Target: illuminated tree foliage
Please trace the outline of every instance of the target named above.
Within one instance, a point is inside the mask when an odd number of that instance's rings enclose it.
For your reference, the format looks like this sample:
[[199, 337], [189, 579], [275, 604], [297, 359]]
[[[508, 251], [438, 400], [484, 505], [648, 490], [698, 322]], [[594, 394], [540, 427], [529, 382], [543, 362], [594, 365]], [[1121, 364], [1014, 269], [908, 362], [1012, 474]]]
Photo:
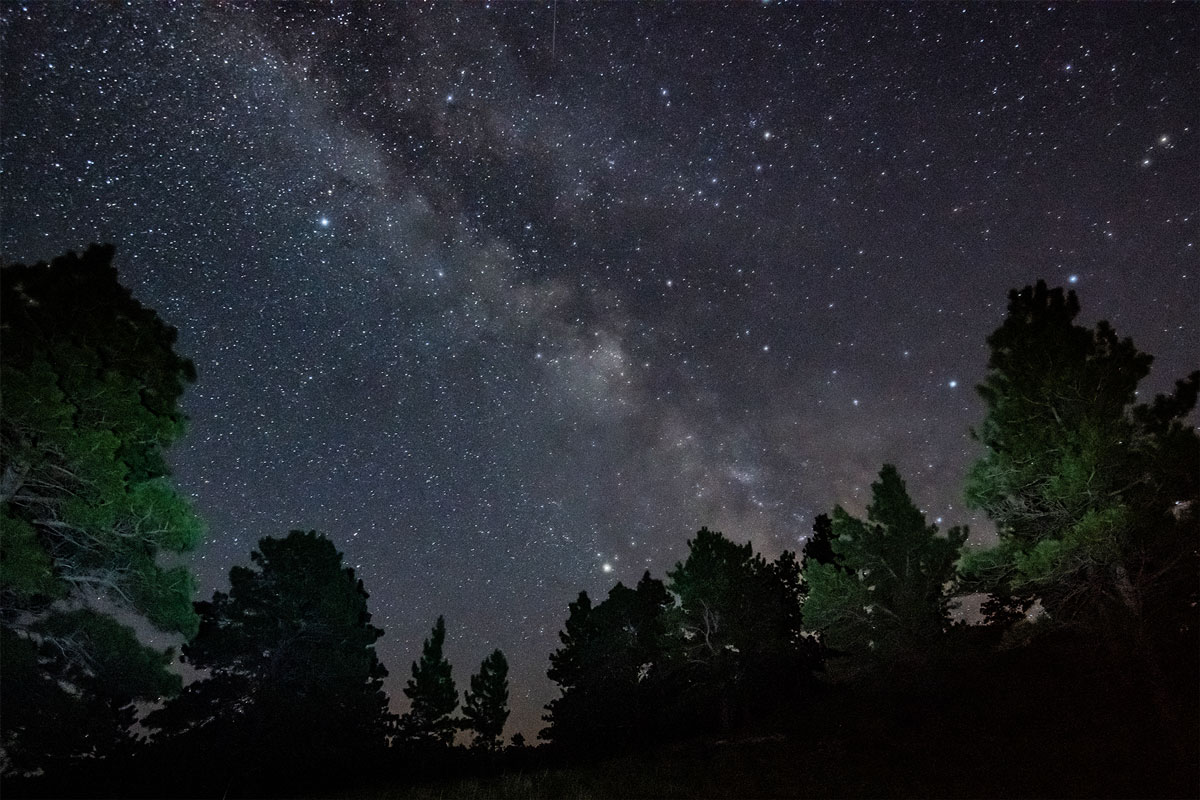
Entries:
[[1007, 319], [987, 340], [991, 350], [988, 375], [978, 388], [988, 412], [976, 436], [986, 449], [967, 477], [967, 500], [995, 521], [1001, 545], [968, 558], [964, 570], [978, 584], [1019, 609], [1039, 599], [1053, 620], [1130, 629], [1136, 637], [1190, 638], [1194, 651], [1197, 523], [1200, 506], [1200, 438], [1187, 419], [1196, 402], [1200, 371], [1177, 383], [1175, 394], [1137, 405], [1137, 385], [1149, 372], [1152, 359], [1102, 321], [1093, 330], [1074, 323], [1080, 309], [1076, 294], [1038, 284], [1011, 293]]
[[912, 501], [895, 466], [885, 465], [873, 487], [866, 520], [855, 519], [839, 506], [833, 511], [831, 548], [833, 556], [831, 564], [809, 559], [804, 574], [810, 589], [802, 611], [806, 628], [819, 633], [827, 646], [842, 653], [879, 662], [919, 662], [932, 644], [949, 625], [949, 583], [953, 580], [960, 549], [967, 536], [967, 529], [955, 528], [941, 537], [936, 526], [926, 525], [925, 518]]
[[497, 649], [482, 661], [479, 672], [470, 678], [470, 690], [465, 693], [463, 705], [464, 728], [474, 733], [473, 747], [487, 750], [497, 750], [502, 744], [501, 736], [509, 714], [508, 664], [502, 652]]
[[411, 709], [400, 720], [400, 733], [411, 744], [424, 745], [433, 744], [448, 746], [452, 743], [458, 725], [451, 716], [459, 705], [458, 694], [452, 675], [452, 666], [443, 653], [445, 626], [443, 617], [439, 616], [429, 638], [425, 640], [420, 660], [412, 664], [412, 676], [403, 690], [412, 703]]
[[208, 673], [207, 679], [190, 684], [180, 696], [145, 720], [147, 726], [188, 746], [222, 754], [221, 767], [246, 773], [304, 772], [367, 755], [383, 748], [391, 720], [381, 682], [387, 674], [373, 648], [382, 631], [370, 624], [366, 591], [329, 539], [314, 532], [291, 531], [285, 539], [263, 538], [251, 556], [253, 567], [235, 566], [230, 573], [230, 592], [215, 592], [212, 601], [195, 604], [201, 618], [199, 633], [183, 650], [185, 662]]
[[169, 482], [164, 450], [183, 433], [184, 420], [176, 404], [194, 373], [192, 363], [173, 352], [177, 333], [118, 283], [111, 246], [92, 245], [81, 257], [72, 253], [45, 264], [4, 266], [0, 303], [0, 386], [0, 613], [4, 727], [3, 744], [11, 769], [29, 768], [49, 755], [96, 755], [120, 739], [131, 717], [130, 702], [176, 692], [180, 679], [164, 671], [172, 656], [147, 649], [112, 614], [143, 616], [162, 631], [192, 634], [197, 623], [191, 604], [194, 582], [187, 568], [162, 566], [160, 554], [190, 550], [201, 539], [201, 523]]

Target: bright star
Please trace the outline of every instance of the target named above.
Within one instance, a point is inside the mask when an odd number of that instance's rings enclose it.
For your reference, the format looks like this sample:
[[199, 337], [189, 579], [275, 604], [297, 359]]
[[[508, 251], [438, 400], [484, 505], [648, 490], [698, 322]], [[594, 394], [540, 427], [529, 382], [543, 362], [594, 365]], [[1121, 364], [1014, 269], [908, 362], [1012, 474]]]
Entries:
[[319, 220], [319, 225], [323, 228], [328, 228], [331, 224], [329, 219], [325, 217], [321, 217]]
[[958, 384], [957, 380], [950, 380], [948, 384], [950, 388], [956, 388]]
[[1074, 284], [1078, 283], [1079, 278], [1077, 274], [1073, 274], [1068, 277], [1068, 281], [1070, 284]]
[[613, 570], [613, 565], [608, 562], [603, 563], [601, 568], [604, 573], [611, 573]]

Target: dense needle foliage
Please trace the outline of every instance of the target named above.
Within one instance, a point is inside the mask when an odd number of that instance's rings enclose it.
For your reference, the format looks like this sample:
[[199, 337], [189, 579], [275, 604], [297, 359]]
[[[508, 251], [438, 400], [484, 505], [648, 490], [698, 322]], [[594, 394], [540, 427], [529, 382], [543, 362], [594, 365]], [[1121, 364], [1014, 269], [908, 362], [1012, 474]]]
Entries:
[[1148, 374], [1152, 359], [1102, 321], [1092, 330], [1074, 322], [1081, 308], [1075, 295], [1039, 283], [1011, 293], [1008, 317], [990, 337], [989, 371], [979, 390], [988, 412], [977, 434], [986, 451], [967, 476], [967, 498], [995, 521], [1001, 541], [998, 549], [972, 557], [967, 569], [987, 588], [1029, 605], [1037, 598], [1057, 619], [1177, 628], [1187, 622], [1177, 584], [1196, 582], [1197, 519], [1200, 512], [1200, 438], [1187, 420], [1196, 402], [1200, 371], [1178, 382], [1175, 393], [1138, 405], [1137, 385]]
[[954, 579], [959, 550], [969, 534], [965, 529], [955, 528], [942, 537], [935, 526], [927, 525], [923, 515], [913, 503], [895, 466], [885, 464], [874, 484], [866, 521], [855, 518], [839, 506], [833, 510], [830, 563], [811, 563], [804, 574], [811, 588], [803, 609], [806, 629], [819, 633], [826, 645], [836, 651], [883, 663], [920, 661], [950, 624], [948, 584]]
[[46, 264], [4, 266], [0, 294], [0, 571], [0, 647], [4, 727], [2, 741], [11, 771], [44, 766], [48, 759], [103, 754], [121, 742], [134, 713], [129, 704], [178, 691], [179, 676], [165, 671], [172, 654], [147, 649], [127, 624], [139, 615], [162, 631], [191, 635], [198, 625], [191, 604], [194, 582], [185, 566], [163, 567], [159, 555], [192, 549], [201, 539], [201, 522], [169, 482], [164, 450], [183, 433], [184, 421], [176, 403], [195, 374], [191, 362], [175, 353], [176, 332], [117, 281], [112, 247], [93, 245], [81, 257], [71, 253]]

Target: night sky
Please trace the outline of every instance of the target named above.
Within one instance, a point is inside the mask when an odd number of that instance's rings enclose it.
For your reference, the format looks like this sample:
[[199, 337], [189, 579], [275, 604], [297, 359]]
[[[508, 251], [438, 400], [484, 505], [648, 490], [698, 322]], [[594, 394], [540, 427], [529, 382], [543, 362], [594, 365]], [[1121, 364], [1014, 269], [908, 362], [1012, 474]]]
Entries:
[[822, 5], [569, 3], [196, 5], [4, 3], [1, 254], [5, 263], [44, 260], [95, 241], [115, 242], [121, 279], [181, 332], [178, 350], [196, 360], [200, 379], [184, 399], [191, 430], [172, 451], [176, 479], [208, 524], [208, 539], [191, 560], [206, 598], [262, 537], [300, 528], [326, 532], [366, 582], [395, 709], [411, 663], [439, 613], [460, 690], [487, 651], [503, 648], [512, 666], [512, 729], [532, 734], [553, 688], [543, 675], [570, 600], [671, 568], [702, 524], [772, 555], [800, 547], [816, 515], [839, 503], [859, 513], [881, 464], [895, 462], [930, 519], [988, 529], [961, 504], [962, 476], [978, 449], [967, 433], [984, 412], [972, 389], [986, 369], [986, 336], [1004, 317], [1007, 291], [1040, 278], [1078, 290], [1088, 324], [1104, 317], [1158, 359], [1145, 391], [1163, 391], [1198, 362], [1200, 212], [1200, 6], [1193, 4]]

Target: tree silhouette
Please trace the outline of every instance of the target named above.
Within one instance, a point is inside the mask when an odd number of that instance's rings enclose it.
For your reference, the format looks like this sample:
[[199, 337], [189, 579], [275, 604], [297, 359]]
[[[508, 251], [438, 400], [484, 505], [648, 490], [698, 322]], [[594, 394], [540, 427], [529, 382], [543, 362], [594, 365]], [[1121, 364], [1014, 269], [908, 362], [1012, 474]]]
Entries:
[[810, 589], [802, 611], [806, 628], [819, 633], [830, 648], [852, 655], [887, 661], [920, 661], [929, 647], [949, 624], [947, 587], [955, 575], [955, 564], [968, 533], [965, 528], [952, 528], [945, 537], [938, 535], [937, 526], [926, 526], [924, 515], [915, 507], [894, 465], [885, 465], [873, 487], [866, 522], [853, 517], [840, 507], [835, 508], [832, 521], [834, 563], [809, 562], [805, 574]]
[[774, 562], [768, 562], [747, 543], [740, 546], [719, 533], [702, 528], [688, 544], [688, 558], [668, 573], [668, 589], [679, 599], [676, 617], [682, 637], [680, 665], [689, 694], [688, 705], [698, 709], [709, 706], [710, 720], [728, 728], [744, 711], [766, 706], [777, 706], [783, 697], [802, 689], [816, 663], [816, 648], [802, 637], [801, 603], [803, 591], [799, 566], [794, 554], [786, 551]]
[[496, 750], [501, 746], [503, 729], [509, 715], [508, 701], [509, 697], [507, 674], [508, 664], [502, 652], [497, 649], [482, 661], [479, 672], [470, 678], [470, 691], [465, 693], [463, 707], [466, 729], [475, 732], [473, 746], [484, 750]]
[[45, 264], [4, 266], [0, 283], [0, 386], [0, 649], [4, 728], [1, 742], [12, 771], [42, 766], [49, 756], [96, 755], [120, 742], [133, 715], [129, 703], [178, 691], [180, 679], [165, 671], [172, 655], [147, 650], [115, 616], [141, 615], [160, 630], [191, 635], [198, 624], [191, 606], [194, 583], [188, 568], [161, 566], [160, 553], [189, 551], [201, 538], [201, 525], [186, 501], [170, 486], [164, 451], [183, 431], [183, 417], [176, 405], [187, 383], [196, 377], [191, 362], [173, 352], [176, 332], [118, 282], [111, 246], [92, 245], [81, 257], [71, 253]]
[[452, 743], [457, 724], [451, 717], [458, 705], [458, 694], [452, 676], [452, 666], [443, 654], [445, 627], [443, 616], [439, 616], [429, 638], [424, 641], [421, 659], [412, 665], [412, 676], [403, 691], [412, 703], [411, 710], [400, 719], [400, 732], [412, 744], [434, 744], [448, 746]]
[[819, 514], [814, 521], [813, 530], [813, 536], [807, 541], [803, 550], [803, 557], [801, 561], [801, 572], [805, 573], [809, 565], [814, 563], [825, 564], [834, 564], [838, 563], [833, 547], [834, 536], [832, 522], [829, 516], [825, 514]]
[[366, 591], [329, 539], [314, 532], [291, 531], [285, 539], [263, 538], [251, 556], [254, 567], [235, 566], [230, 573], [230, 592], [215, 592], [212, 601], [195, 604], [201, 618], [200, 631], [183, 650], [184, 661], [210, 676], [188, 686], [180, 696], [145, 720], [146, 726], [193, 749], [203, 748], [224, 756], [217, 763], [260, 776], [310, 774], [337, 763], [343, 767], [384, 747], [391, 720], [382, 686], [386, 673], [373, 648], [382, 631], [370, 624]]
[[660, 726], [667, 693], [662, 681], [667, 668], [668, 611], [674, 602], [662, 583], [646, 573], [633, 590], [618, 582], [605, 601], [594, 607], [585, 591], [569, 607], [569, 615], [560, 637], [563, 646], [550, 656], [549, 678], [560, 686], [561, 695], [550, 702], [545, 719], [550, 725], [538, 735], [567, 748], [610, 749], [653, 736]]

